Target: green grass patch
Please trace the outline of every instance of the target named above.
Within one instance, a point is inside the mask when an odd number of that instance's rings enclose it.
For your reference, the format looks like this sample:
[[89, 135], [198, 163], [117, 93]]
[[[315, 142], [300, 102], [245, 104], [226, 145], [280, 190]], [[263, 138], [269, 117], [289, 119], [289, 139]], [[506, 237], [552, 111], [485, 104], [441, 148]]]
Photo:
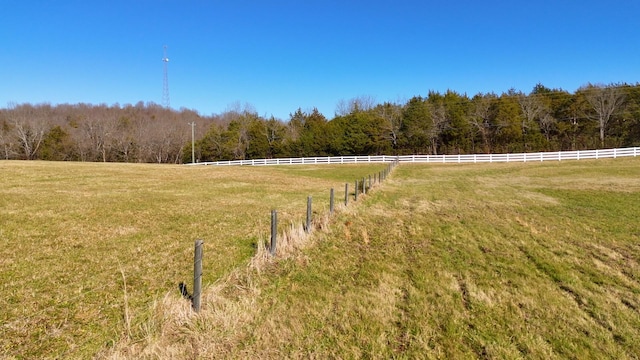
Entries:
[[238, 333], [224, 338], [234, 344], [223, 357], [232, 358], [248, 354], [254, 357], [382, 358], [527, 358], [634, 359], [640, 351], [640, 226], [636, 219], [640, 211], [640, 159], [622, 159], [555, 163], [472, 165], [401, 165], [388, 183], [373, 193], [353, 212], [341, 213], [318, 245], [303, 252], [298, 258], [279, 262], [271, 275], [263, 277], [255, 317]]

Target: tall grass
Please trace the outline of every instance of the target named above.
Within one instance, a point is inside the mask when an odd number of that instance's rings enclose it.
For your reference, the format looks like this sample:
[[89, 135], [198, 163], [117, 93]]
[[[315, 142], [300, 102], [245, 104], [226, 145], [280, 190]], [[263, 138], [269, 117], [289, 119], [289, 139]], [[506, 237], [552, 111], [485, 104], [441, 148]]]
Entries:
[[312, 167], [293, 168], [283, 167], [226, 168], [113, 164], [0, 161], [0, 344], [0, 355], [21, 358], [87, 358], [126, 339], [133, 342], [160, 336], [154, 315], [161, 309], [166, 316], [190, 315], [188, 302], [178, 297], [177, 284], [182, 281], [191, 284], [194, 240], [200, 238], [205, 240], [205, 268], [203, 284], [206, 288], [248, 262], [269, 233], [270, 209], [278, 208], [282, 230], [304, 220], [307, 195], [314, 196], [314, 209], [320, 214], [328, 208], [330, 187], [340, 189], [344, 183], [381, 169], [383, 165]]

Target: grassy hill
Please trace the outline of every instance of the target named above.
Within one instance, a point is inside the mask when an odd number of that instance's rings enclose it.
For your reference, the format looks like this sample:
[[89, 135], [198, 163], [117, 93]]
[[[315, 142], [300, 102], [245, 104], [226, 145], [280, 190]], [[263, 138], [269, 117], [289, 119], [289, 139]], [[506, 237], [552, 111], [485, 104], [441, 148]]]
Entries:
[[[285, 214], [303, 213], [307, 192], [319, 199], [329, 188], [377, 170], [357, 167], [323, 167], [233, 168], [226, 174], [205, 168], [159, 167], [167, 172], [156, 176], [158, 167], [114, 167], [107, 178], [92, 165], [74, 172], [58, 170], [31, 181], [35, 184], [47, 184], [47, 178], [63, 177], [58, 183], [70, 183], [54, 201], [46, 200], [52, 189], [28, 198], [17, 171], [14, 185], [1, 191], [0, 202], [3, 241], [10, 235], [12, 251], [3, 246], [1, 275], [4, 297], [0, 343], [5, 354], [20, 357], [20, 349], [49, 357], [150, 358], [585, 358], [635, 359], [640, 353], [640, 224], [640, 158], [546, 163], [460, 165], [400, 165], [386, 183], [331, 218], [328, 225], [316, 230], [297, 251], [273, 260], [258, 256], [250, 266], [244, 266], [263, 234], [258, 228], [268, 229], [267, 199], [278, 202]], [[168, 293], [178, 280], [189, 280], [193, 238], [205, 237], [205, 288], [201, 313], [195, 314], [177, 292]], [[83, 275], [89, 284], [99, 281], [112, 283], [93, 300], [99, 315], [81, 322], [81, 305], [54, 305], [56, 292], [88, 299], [93, 292], [72, 287], [67, 291], [58, 267], [104, 276]], [[225, 218], [221, 206], [243, 214], [248, 210], [247, 234], [222, 236], [238, 217]], [[41, 294], [52, 294], [21, 329], [18, 315], [31, 313], [24, 308]], [[105, 327], [109, 336], [82, 348], [82, 330]], [[56, 238], [70, 245], [55, 252], [45, 233], [61, 234], [63, 225], [75, 230], [77, 235]], [[125, 323], [122, 272], [126, 277], [133, 320], [129, 328]], [[231, 192], [219, 206], [209, 206], [220, 187]], [[232, 238], [230, 242], [214, 246], [203, 233]], [[74, 207], [87, 202], [81, 210], [55, 205], [72, 195]], [[76, 329], [75, 337], [60, 339], [68, 328], [53, 331], [62, 324]], [[144, 251], [136, 250], [141, 237], [155, 242]], [[39, 163], [27, 163], [28, 173], [45, 172]], [[61, 259], [77, 258], [83, 266], [67, 267]], [[5, 185], [7, 164], [0, 162], [0, 178]], [[257, 172], [272, 180], [250, 180]], [[104, 218], [88, 228], [83, 226], [93, 218]], [[247, 192], [249, 188], [261, 188], [256, 198]], [[30, 262], [21, 262], [16, 254], [28, 254]], [[53, 324], [37, 333], [39, 322]], [[113, 186], [109, 194], [98, 195], [105, 186]], [[71, 250], [79, 241], [82, 257]], [[41, 215], [22, 224], [29, 213]], [[129, 186], [112, 184], [123, 177]], [[28, 237], [14, 235], [26, 227]], [[42, 287], [29, 288], [32, 278]], [[41, 249], [29, 248], [28, 243], [39, 243]], [[300, 189], [294, 179], [304, 179]], [[27, 299], [17, 305], [11, 299]], [[32, 341], [20, 339], [26, 332]]]

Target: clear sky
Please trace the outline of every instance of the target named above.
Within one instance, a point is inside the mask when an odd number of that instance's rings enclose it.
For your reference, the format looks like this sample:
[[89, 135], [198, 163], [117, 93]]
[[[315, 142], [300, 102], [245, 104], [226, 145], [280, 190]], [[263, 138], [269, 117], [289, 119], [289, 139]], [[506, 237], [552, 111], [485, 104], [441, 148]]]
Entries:
[[339, 102], [364, 95], [380, 102], [405, 102], [413, 96], [450, 89], [471, 96], [479, 92], [501, 93], [511, 88], [528, 93], [538, 83], [572, 92], [585, 83], [640, 82], [640, 0], [488, 0], [484, 1], [334, 0], [212, 0], [208, 1], [88, 0], [0, 0], [0, 108], [12, 103], [49, 103], [134, 104], [140, 101], [162, 103], [163, 46], [168, 45], [170, 98], [173, 109], [190, 108], [204, 115], [218, 114], [239, 104], [249, 104], [261, 115], [287, 119], [298, 107], [307, 112], [314, 107], [331, 119]]

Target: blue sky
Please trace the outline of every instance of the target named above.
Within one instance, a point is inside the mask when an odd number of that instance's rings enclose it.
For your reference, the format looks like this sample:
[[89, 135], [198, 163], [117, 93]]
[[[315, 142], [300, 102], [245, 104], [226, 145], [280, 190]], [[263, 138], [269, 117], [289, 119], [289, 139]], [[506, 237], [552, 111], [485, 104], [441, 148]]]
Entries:
[[504, 92], [511, 88], [528, 93], [536, 84], [573, 91], [585, 83], [640, 82], [640, 0], [418, 1], [250, 0], [202, 1], [167, 1], [161, 0], [63, 1], [0, 0], [0, 108], [12, 103], [51, 103], [134, 104], [139, 101], [162, 103], [163, 46], [168, 45], [170, 98], [172, 108], [188, 108], [210, 116], [247, 103], [261, 115], [286, 119], [298, 108], [308, 111], [315, 107], [332, 119], [338, 102], [363, 95], [379, 101], [404, 102], [416, 95], [426, 96], [429, 90], [444, 92], [449, 89], [472, 96], [479, 92]]

